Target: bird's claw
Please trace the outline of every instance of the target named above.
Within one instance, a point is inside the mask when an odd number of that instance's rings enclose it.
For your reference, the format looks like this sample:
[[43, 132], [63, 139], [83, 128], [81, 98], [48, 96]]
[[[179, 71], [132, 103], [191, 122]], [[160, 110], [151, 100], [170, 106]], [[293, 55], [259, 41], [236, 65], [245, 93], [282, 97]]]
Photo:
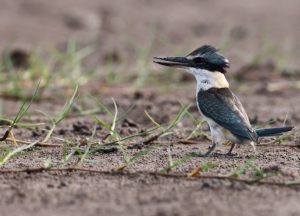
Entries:
[[215, 153], [209, 152], [204, 153], [198, 152], [192, 152], [191, 151], [190, 156], [195, 157], [203, 157], [218, 156], [233, 157], [239, 155], [236, 153], [221, 153], [213, 152]]
[[190, 156], [195, 157], [208, 157], [212, 154], [197, 152], [192, 152], [191, 151]]
[[223, 155], [227, 156], [232, 157], [234, 156], [237, 156], [239, 154], [235, 153], [229, 152]]

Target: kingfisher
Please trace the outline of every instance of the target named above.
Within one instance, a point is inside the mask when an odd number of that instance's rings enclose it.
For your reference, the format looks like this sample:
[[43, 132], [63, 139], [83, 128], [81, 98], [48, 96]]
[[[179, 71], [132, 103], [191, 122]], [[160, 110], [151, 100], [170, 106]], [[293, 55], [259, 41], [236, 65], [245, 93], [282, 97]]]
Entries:
[[204, 45], [183, 57], [154, 57], [154, 63], [170, 67], [182, 68], [186, 71], [194, 76], [196, 80], [196, 100], [198, 109], [208, 124], [210, 129], [212, 140], [212, 144], [206, 153], [197, 153], [196, 156], [206, 157], [211, 155], [217, 146], [226, 143], [231, 143], [231, 146], [226, 155], [234, 155], [232, 152], [236, 144], [250, 144], [255, 149], [255, 144], [259, 143], [259, 137], [274, 136], [290, 131], [293, 127], [289, 126], [255, 129], [251, 125], [248, 116], [242, 104], [236, 95], [230, 90], [228, 81], [225, 76], [227, 69], [229, 69], [229, 60], [222, 55], [219, 50], [209, 45]]

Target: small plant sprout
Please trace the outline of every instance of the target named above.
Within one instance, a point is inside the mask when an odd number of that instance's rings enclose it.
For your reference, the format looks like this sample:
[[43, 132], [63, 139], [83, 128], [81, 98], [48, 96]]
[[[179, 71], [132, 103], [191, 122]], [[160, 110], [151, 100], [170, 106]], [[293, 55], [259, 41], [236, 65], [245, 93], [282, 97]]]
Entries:
[[114, 99], [112, 97], [112, 99], [114, 106], [115, 112], [116, 113], [112, 114], [107, 107], [102, 104], [100, 105], [102, 106], [104, 111], [112, 118], [112, 123], [110, 124], [101, 119], [94, 115], [93, 118], [98, 123], [105, 128], [108, 129], [110, 134], [108, 135], [106, 139], [110, 138], [108, 137], [113, 137], [114, 141], [112, 142], [116, 142], [118, 145], [122, 153], [124, 161], [127, 163], [129, 162], [129, 158], [126, 151], [125, 152], [125, 147], [122, 143], [122, 139], [119, 133], [117, 132], [116, 127], [117, 122], [118, 118], [118, 108], [116, 103]]
[[218, 166], [217, 164], [208, 162], [206, 163], [200, 164], [197, 168], [193, 170], [189, 173], [188, 172], [187, 177], [193, 177], [200, 174], [201, 172], [206, 171], [207, 171], [214, 168]]
[[52, 160], [50, 155], [44, 162], [43, 167], [46, 169], [48, 169], [52, 167], [53, 165]]
[[269, 174], [260, 169], [258, 166], [253, 163], [254, 158], [253, 158], [246, 160], [241, 166], [237, 168], [237, 170], [229, 174], [230, 177], [234, 177], [238, 178], [242, 175], [246, 173], [246, 171], [250, 169], [251, 170], [254, 172], [257, 179], [255, 180], [259, 180], [263, 178], [269, 177]]
[[177, 115], [170, 124], [165, 127], [155, 121], [153, 117], [151, 117], [149, 113], [146, 110], [145, 113], [146, 115], [155, 126], [161, 129], [161, 133], [160, 136], [167, 134], [169, 134], [169, 131], [175, 127], [177, 126], [177, 125], [188, 112], [188, 108], [189, 109], [191, 105], [187, 105], [189, 106], [183, 106]]
[[42, 142], [47, 142], [51, 136], [53, 132], [57, 126], [58, 125], [64, 120], [69, 113], [74, 103], [74, 101], [77, 95], [78, 89], [78, 84], [77, 86], [76, 84], [75, 89], [71, 97], [65, 104], [62, 110], [58, 115], [59, 116], [55, 117], [54, 118], [45, 113], [41, 111], [40, 112], [46, 116], [47, 116], [50, 121], [52, 122], [52, 126], [48, 132], [46, 136]]
[[[172, 133], [170, 130], [174, 128], [181, 120], [186, 114], [188, 109], [189, 109], [189, 106], [184, 106], [179, 112], [173, 120], [167, 126], [163, 126], [156, 122], [152, 116], [146, 111], [145, 112], [146, 115], [150, 120], [156, 127], [152, 130], [160, 129], [161, 131], [156, 134], [152, 136], [151, 136], [140, 143], [147, 144], [148, 144], [162, 136], [166, 136]], [[127, 158], [129, 159], [125, 160], [125, 164], [121, 165], [120, 167], [116, 168], [117, 171], [121, 171], [126, 167], [131, 164], [135, 162], [140, 158], [144, 156], [154, 149], [154, 148], [155, 147], [151, 146], [135, 154], [132, 158]], [[140, 136], [143, 134], [139, 133], [141, 134], [128, 135], [132, 137], [136, 135]], [[171, 166], [173, 166], [172, 158], [171, 160], [170, 158], [171, 164], [172, 162]], [[169, 159], [170, 157], [171, 153], [170, 155], [169, 153]], [[170, 166], [170, 161], [169, 164]]]
[[[72, 156], [74, 156], [76, 152], [78, 152], [80, 149], [79, 145], [81, 144], [77, 143], [76, 144], [73, 140], [65, 139], [67, 138], [63, 139], [64, 143], [63, 148], [63, 158], [61, 162], [60, 166], [64, 166], [71, 160]], [[67, 150], [71, 149], [70, 152]]]
[[169, 166], [173, 166], [172, 150], [171, 147], [173, 146], [169, 145], [167, 147], [168, 160]]
[[15, 149], [7, 149], [6, 153], [4, 155], [0, 156], [0, 166], [1, 166], [6, 162], [12, 157], [18, 154], [19, 153], [23, 152], [25, 150], [29, 149], [34, 146], [40, 141], [38, 140], [36, 141], [35, 141], [28, 145], [24, 145], [19, 147]]
[[[13, 137], [13, 142], [16, 142], [13, 135], [12, 131], [14, 127], [22, 118], [26, 113], [33, 102], [37, 94], [39, 86], [39, 82], [38, 84], [31, 99], [27, 105], [26, 102], [23, 102], [16, 116], [3, 136], [0, 140], [1, 141], [5, 141], [11, 133], [12, 139]], [[39, 141], [40, 140], [32, 142], [28, 145], [24, 145], [19, 147], [15, 149], [7, 149], [4, 155], [0, 156], [0, 166], [4, 164], [6, 162], [12, 157], [21, 152], [32, 147], [38, 143]]]
[[88, 155], [89, 153], [90, 155], [90, 149], [93, 142], [94, 137], [96, 133], [96, 125], [94, 128], [91, 136], [88, 140], [87, 146], [83, 154], [81, 155], [80, 156], [80, 161], [76, 164], [78, 165], [82, 164]]
[[149, 147], [144, 149], [135, 154], [130, 158], [129, 159], [127, 162], [122, 165], [116, 168], [115, 170], [118, 171], [122, 171], [127, 167], [132, 164], [136, 162], [142, 157], [146, 155], [151, 152], [154, 148], [155, 147], [151, 146]]
[[95, 115], [92, 116], [92, 118], [102, 126], [107, 129], [109, 130], [110, 136], [114, 137], [116, 141], [120, 139], [120, 135], [118, 133], [115, 129], [117, 120], [118, 113], [118, 109], [115, 101], [112, 97], [113, 105], [114, 103], [115, 114], [114, 114], [103, 104], [99, 101], [98, 104], [101, 108], [110, 118], [112, 122], [111, 123], [111, 124], [106, 122], [103, 120], [99, 118]]
[[159, 171], [162, 172], [168, 172], [180, 165], [192, 159], [194, 157], [190, 154], [187, 154], [182, 157], [174, 161], [173, 163], [173, 160], [171, 165], [169, 161], [169, 164]]
[[[151, 122], [159, 128], [161, 129], [161, 132], [155, 137], [156, 139], [160, 137], [168, 135], [172, 133], [170, 130], [174, 128], [180, 122], [184, 116], [188, 114], [188, 110], [190, 107], [190, 105], [186, 106], [184, 106], [182, 105], [181, 109], [177, 115], [174, 119], [168, 126], [164, 127], [155, 121], [153, 117], [147, 112], [145, 110], [145, 112], [147, 116], [151, 121]], [[171, 148], [169, 145], [168, 154], [168, 163], [169, 163], [166, 167], [161, 170], [161, 172], [163, 172], [167, 171], [167, 172], [181, 164], [189, 160], [192, 156], [189, 154], [188, 154], [177, 160], [176, 159], [173, 163], [173, 160], [171, 152]]]
[[[0, 141], [2, 141], [6, 140], [6, 138], [12, 134], [12, 131], [16, 124], [18, 124], [18, 123], [26, 113], [33, 102], [37, 95], [40, 83], [41, 82], [39, 82], [35, 90], [33, 95], [30, 100], [28, 104], [24, 101], [21, 106], [18, 112], [13, 121], [12, 120], [8, 129], [5, 133], [1, 139], [0, 137]], [[13, 135], [12, 136], [13, 138]]]

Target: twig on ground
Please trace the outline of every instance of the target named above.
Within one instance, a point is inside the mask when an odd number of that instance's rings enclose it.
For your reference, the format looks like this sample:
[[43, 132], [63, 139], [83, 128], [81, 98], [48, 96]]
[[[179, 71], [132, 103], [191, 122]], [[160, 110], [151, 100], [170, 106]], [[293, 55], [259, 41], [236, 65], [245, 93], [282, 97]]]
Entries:
[[[38, 142], [36, 145], [36, 146], [47, 147], [63, 147], [63, 144], [55, 144], [42, 142]], [[30, 144], [34, 141], [26, 141], [17, 139], [7, 138], [6, 137], [6, 141], [10, 141], [11, 142], [16, 141], [16, 143], [23, 144]]]
[[28, 173], [53, 172], [65, 172], [70, 171], [68, 172], [74, 171], [94, 173], [102, 174], [107, 175], [126, 175], [137, 176], [142, 174], [170, 178], [179, 178], [187, 180], [206, 179], [213, 179], [226, 180], [234, 182], [241, 182], [247, 184], [265, 185], [282, 186], [300, 186], [300, 180], [295, 181], [279, 182], [265, 181], [258, 179], [245, 179], [237, 178], [229, 176], [215, 175], [200, 175], [192, 177], [187, 177], [187, 174], [173, 173], [150, 172], [149, 171], [129, 172], [123, 172], [107, 171], [87, 168], [77, 167], [55, 168], [36, 167], [36, 168], [13, 169], [1, 169], [0, 172], [1, 174], [8, 173], [19, 173], [23, 172]]

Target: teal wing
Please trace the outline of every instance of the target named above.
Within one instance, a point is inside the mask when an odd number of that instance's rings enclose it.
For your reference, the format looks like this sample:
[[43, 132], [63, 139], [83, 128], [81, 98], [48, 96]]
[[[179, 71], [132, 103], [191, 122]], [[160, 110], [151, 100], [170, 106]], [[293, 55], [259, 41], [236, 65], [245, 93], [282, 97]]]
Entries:
[[204, 115], [213, 120], [218, 124], [228, 130], [233, 134], [238, 137], [242, 139], [248, 139], [257, 142], [258, 138], [256, 132], [252, 129], [247, 116], [245, 113], [244, 109], [239, 101], [228, 88], [216, 89], [214, 88], [207, 91], [203, 91], [198, 93], [197, 98], [198, 106]]

